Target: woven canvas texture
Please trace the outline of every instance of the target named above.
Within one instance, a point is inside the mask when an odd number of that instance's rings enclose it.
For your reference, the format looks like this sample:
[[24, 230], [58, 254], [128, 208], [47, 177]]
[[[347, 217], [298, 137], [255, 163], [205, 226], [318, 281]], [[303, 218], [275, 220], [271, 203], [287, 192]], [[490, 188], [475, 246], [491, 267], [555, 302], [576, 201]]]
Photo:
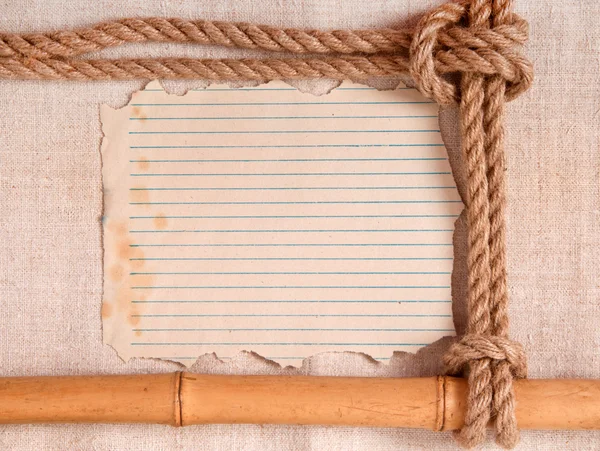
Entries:
[[[508, 106], [507, 135], [508, 203], [508, 264], [513, 338], [524, 344], [529, 356], [530, 377], [577, 377], [600, 378], [600, 80], [600, 4], [595, 0], [518, 1], [516, 10], [530, 21], [531, 37], [527, 50], [537, 69], [534, 88]], [[100, 311], [102, 291], [102, 241], [100, 219], [102, 212], [99, 105], [123, 106], [132, 92], [144, 86], [142, 82], [99, 82], [95, 83], [0, 81], [0, 376], [166, 372], [181, 370], [176, 364], [147, 360], [121, 361], [110, 347], [102, 345]], [[242, 426], [200, 426], [181, 429], [159, 426], [117, 425], [26, 425], [0, 427], [0, 448], [15, 450], [192, 450], [324, 450], [455, 449], [450, 434], [408, 430], [314, 427]], [[39, 31], [88, 25], [113, 18], [143, 16], [170, 16], [256, 22], [284, 26], [322, 28], [394, 27], [408, 24], [439, 1], [411, 0], [282, 1], [278, 0], [185, 2], [180, 0], [98, 1], [18, 0], [0, 2], [0, 30], [14, 32]], [[360, 354], [325, 354], [308, 359], [301, 369], [281, 368], [247, 353], [226, 364], [205, 355], [193, 369], [200, 372], [230, 374], [294, 374], [376, 376], [427, 376], [441, 373], [440, 357], [449, 342], [445, 339], [414, 356], [396, 354], [389, 364], [377, 364]], [[599, 449], [600, 432], [524, 432], [518, 450]], [[175, 55], [213, 57], [255, 55], [260, 53], [169, 45], [153, 45], [103, 51], [102, 57]], [[462, 332], [464, 313], [464, 225], [458, 224], [454, 291], [457, 329]], [[441, 125], [460, 184], [461, 168], [457, 150], [456, 109], [441, 112]], [[167, 87], [183, 93], [183, 84], [168, 83]]]

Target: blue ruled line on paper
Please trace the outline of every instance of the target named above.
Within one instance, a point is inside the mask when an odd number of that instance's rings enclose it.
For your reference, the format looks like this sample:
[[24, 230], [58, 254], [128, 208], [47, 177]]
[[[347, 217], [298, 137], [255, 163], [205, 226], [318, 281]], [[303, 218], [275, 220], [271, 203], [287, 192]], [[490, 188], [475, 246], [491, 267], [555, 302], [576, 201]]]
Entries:
[[451, 303], [451, 300], [133, 300], [130, 302], [139, 304], [152, 303], [391, 303], [395, 304], [410, 303]]
[[406, 190], [429, 189], [453, 189], [456, 187], [450, 186], [426, 186], [422, 187], [416, 186], [401, 186], [397, 187], [190, 187], [186, 188], [174, 187], [162, 187], [158, 188], [154, 187], [133, 188], [129, 188], [130, 191], [282, 191], [291, 190], [295, 191], [310, 190]]
[[330, 343], [308, 342], [150, 342], [146, 343], [140, 342], [131, 342], [131, 346], [174, 346], [178, 345], [193, 346], [247, 346], [291, 346], [295, 345], [308, 346], [425, 346], [429, 343], [344, 343]]
[[296, 218], [352, 218], [402, 218], [456, 218], [460, 215], [287, 215], [265, 216], [233, 215], [217, 216], [162, 216], [130, 216], [129, 219], [153, 219], [157, 218], [172, 219], [255, 219], [261, 219]]
[[186, 176], [209, 177], [267, 177], [304, 176], [384, 176], [413, 175], [450, 175], [452, 172], [371, 172], [359, 173], [325, 172], [320, 173], [130, 173], [129, 175], [133, 177], [169, 177], [173, 176], [180, 177]]
[[130, 288], [134, 290], [159, 289], [449, 289], [451, 286], [407, 286], [399, 285], [381, 286], [377, 285], [371, 286], [364, 286], [344, 285], [334, 286], [330, 285], [308, 286], [299, 285], [297, 286], [283, 285], [267, 286], [263, 285], [237, 286], [234, 285], [230, 286], [210, 285], [204, 286], [180, 286], [175, 285], [171, 286], [131, 286]]
[[137, 120], [141, 121], [152, 120], [234, 120], [291, 120], [314, 119], [424, 119], [437, 118], [437, 115], [402, 115], [398, 116], [254, 116], [210, 117], [130, 117], [129, 120]]
[[197, 230], [191, 229], [189, 230], [129, 230], [129, 233], [417, 233], [426, 232], [430, 233], [441, 232], [452, 232], [452, 229], [376, 229], [372, 230], [368, 229], [339, 229], [341, 230], [327, 229], [320, 230], [314, 229], [296, 229], [290, 230], [284, 229], [264, 230], [257, 230], [253, 229], [247, 230]]
[[436, 104], [432, 101], [398, 101], [384, 102], [378, 101], [380, 102], [249, 102], [227, 103], [133, 103], [129, 106], [144, 106], [148, 107], [165, 106], [199, 106], [203, 107], [214, 106], [287, 106], [292, 105], [296, 106], [300, 105], [406, 105], [429, 104]]
[[202, 331], [226, 331], [230, 332], [243, 331], [325, 331], [348, 332], [452, 332], [454, 329], [405, 329], [407, 328], [386, 329], [370, 328], [372, 329], [356, 328], [343, 328], [339, 329], [333, 328], [136, 328], [131, 331], [150, 332], [179, 331], [187, 332]]
[[408, 200], [404, 201], [313, 201], [305, 202], [301, 201], [285, 202], [232, 202], [130, 202], [129, 205], [292, 205], [296, 204], [309, 205], [334, 204], [432, 204], [455, 203], [463, 203], [459, 200], [449, 200], [431, 201]]
[[335, 219], [336, 218], [351, 218], [355, 219], [366, 218], [385, 218], [389, 219], [394, 218], [456, 218], [460, 215], [286, 215], [264, 216], [233, 215], [209, 216], [170, 216], [162, 215], [160, 216], [130, 216], [129, 219], [154, 219], [158, 218], [171, 219], [281, 219], [290, 218], [294, 219], [321, 218]]
[[396, 257], [387, 258], [377, 257], [373, 258], [369, 257], [349, 258], [331, 258], [309, 257], [304, 258], [300, 257], [285, 258], [279, 257], [249, 257], [245, 258], [233, 257], [180, 257], [158, 258], [149, 257], [149, 258], [141, 257], [143, 258], [130, 258], [129, 261], [209, 261], [213, 260], [232, 261], [252, 261], [257, 260], [276, 261], [280, 260], [287, 261], [310, 261], [314, 260], [333, 261], [351, 261], [355, 260], [366, 261], [427, 261], [450, 260], [454, 259], [451, 257], [429, 258], [408, 258]]
[[452, 243], [338, 243], [334, 244], [330, 243], [278, 243], [274, 244], [252, 243], [234, 244], [230, 243], [220, 244], [191, 243], [181, 244], [168, 244], [163, 243], [159, 244], [130, 244], [129, 247], [322, 247], [379, 247], [397, 247], [410, 246], [415, 247], [452, 246]]
[[452, 274], [449, 272], [130, 272], [131, 276], [140, 275], [443, 275]]
[[135, 314], [130, 317], [139, 318], [149, 318], [172, 317], [309, 317], [313, 318], [318, 317], [356, 317], [360, 318], [379, 317], [420, 317], [424, 318], [429, 317], [448, 318], [452, 315], [436, 314]]
[[460, 203], [463, 201], [455, 200], [457, 201], [446, 200], [444, 201], [335, 201], [297, 202], [129, 202], [129, 205], [312, 205], [335, 204], [432, 204], [455, 203]]
[[306, 145], [178, 145], [172, 146], [168, 145], [152, 146], [129, 146], [130, 149], [230, 149], [235, 148], [242, 149], [278, 149], [301, 148], [355, 148], [384, 147], [382, 148], [391, 147], [444, 147], [444, 144], [440, 143], [435, 143], [431, 144], [426, 144], [328, 144]]
[[237, 134], [307, 134], [330, 133], [439, 133], [440, 129], [408, 130], [397, 130], [392, 130], [280, 130], [258, 131], [254, 130], [234, 131], [158, 131], [129, 131], [129, 135], [174, 135], [185, 134], [189, 135], [206, 134], [214, 135], [217, 134]]
[[343, 158], [331, 159], [323, 159], [318, 158], [314, 159], [277, 159], [273, 160], [263, 159], [229, 160], [226, 159], [214, 160], [203, 159], [189, 160], [129, 160], [130, 163], [271, 163], [294, 162], [349, 162], [358, 161], [362, 162], [369, 161], [369, 162], [384, 161], [446, 161], [448, 158], [359, 158], [347, 159]]

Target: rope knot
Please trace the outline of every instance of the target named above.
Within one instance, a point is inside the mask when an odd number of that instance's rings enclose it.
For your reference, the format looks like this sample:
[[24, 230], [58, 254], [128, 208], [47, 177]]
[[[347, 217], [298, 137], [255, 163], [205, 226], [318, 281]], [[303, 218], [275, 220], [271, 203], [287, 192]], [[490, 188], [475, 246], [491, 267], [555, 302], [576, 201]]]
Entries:
[[478, 335], [466, 334], [462, 339], [451, 346], [444, 358], [444, 362], [448, 373], [453, 374], [458, 374], [462, 372], [467, 365], [475, 361], [488, 360], [495, 366], [500, 363], [507, 363], [513, 376], [519, 378], [523, 378], [527, 376], [527, 372], [526, 355], [521, 344], [504, 337], [488, 335]]
[[[433, 10], [422, 18], [416, 28], [410, 48], [410, 72], [418, 87], [423, 94], [441, 104], [460, 103], [460, 93], [456, 85], [444, 77], [451, 74], [471, 72], [486, 76], [497, 75], [503, 78], [506, 84], [506, 99], [510, 101], [528, 89], [533, 80], [533, 65], [517, 51], [528, 40], [528, 23], [513, 13], [504, 14], [501, 18], [493, 17], [489, 4], [479, 5], [477, 11], [473, 11], [475, 3], [483, 3], [475, 1], [471, 2], [447, 3]], [[477, 17], [476, 23], [471, 17]]]

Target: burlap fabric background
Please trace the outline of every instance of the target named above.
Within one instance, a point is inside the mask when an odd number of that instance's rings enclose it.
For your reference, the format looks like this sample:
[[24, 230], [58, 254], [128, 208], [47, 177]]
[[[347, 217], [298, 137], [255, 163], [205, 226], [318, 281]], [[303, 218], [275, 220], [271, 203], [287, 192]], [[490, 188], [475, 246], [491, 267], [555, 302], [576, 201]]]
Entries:
[[[531, 377], [600, 377], [600, 58], [600, 4], [595, 0], [521, 1], [516, 9], [530, 20], [532, 36], [527, 50], [536, 67], [536, 83], [530, 91], [508, 107], [508, 234], [512, 335], [528, 349]], [[148, 360], [121, 362], [114, 351], [101, 343], [100, 301], [102, 287], [100, 141], [99, 103], [122, 106], [142, 82], [89, 83], [0, 81], [0, 376], [178, 371], [178, 365]], [[113, 449], [150, 450], [339, 450], [454, 449], [450, 435], [423, 431], [313, 427], [239, 426], [205, 426], [180, 430], [159, 426], [100, 425], [0, 426], [0, 449], [97, 450]], [[0, 30], [17, 32], [45, 30], [86, 25], [110, 18], [157, 15], [258, 22], [280, 25], [326, 28], [398, 26], [440, 2], [424, 0], [258, 1], [106, 0], [65, 2], [61, 0], [0, 1]], [[388, 367], [353, 353], [312, 357], [300, 370], [283, 369], [246, 354], [226, 365], [207, 355], [195, 369], [213, 373], [286, 373], [381, 376], [432, 375], [440, 372], [439, 357], [447, 343], [441, 342], [412, 357], [396, 356]], [[600, 449], [600, 432], [524, 432], [519, 450]], [[104, 56], [170, 54], [205, 56], [239, 56], [245, 52], [156, 45], [105, 52]], [[461, 329], [464, 266], [458, 261], [455, 285], [457, 322]], [[454, 110], [442, 114], [443, 128], [451, 150], [456, 148]], [[458, 258], [465, 249], [459, 245]]]

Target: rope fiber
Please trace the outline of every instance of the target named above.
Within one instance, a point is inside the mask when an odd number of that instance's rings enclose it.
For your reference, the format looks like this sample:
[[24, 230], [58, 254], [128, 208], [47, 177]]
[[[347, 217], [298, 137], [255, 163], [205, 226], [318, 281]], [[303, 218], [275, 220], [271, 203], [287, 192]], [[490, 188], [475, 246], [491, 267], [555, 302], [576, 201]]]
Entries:
[[[504, 104], [529, 88], [533, 78], [532, 64], [518, 52], [528, 37], [528, 24], [512, 12], [512, 0], [471, 0], [441, 5], [424, 16], [414, 30], [375, 29], [330, 31], [287, 29], [251, 24], [160, 18], [123, 19], [73, 31], [24, 34], [0, 33], [0, 79], [82, 80], [172, 79], [245, 80], [267, 81], [277, 79], [320, 78], [362, 80], [366, 78], [410, 74], [421, 92], [438, 103], [459, 105], [463, 156], [468, 174], [466, 206], [468, 227], [468, 333], [451, 346], [444, 359], [448, 373], [468, 375], [468, 406], [464, 427], [455, 434], [458, 442], [469, 449], [485, 441], [487, 424], [492, 421], [495, 427], [497, 443], [506, 448], [514, 448], [519, 439], [514, 407], [513, 377], [526, 377], [526, 357], [521, 345], [508, 339], [508, 302], [505, 255]], [[81, 55], [128, 43], [141, 43], [150, 41], [213, 45], [265, 50], [289, 55], [282, 58], [256, 59], [187, 59], [183, 58], [83, 59]]]

